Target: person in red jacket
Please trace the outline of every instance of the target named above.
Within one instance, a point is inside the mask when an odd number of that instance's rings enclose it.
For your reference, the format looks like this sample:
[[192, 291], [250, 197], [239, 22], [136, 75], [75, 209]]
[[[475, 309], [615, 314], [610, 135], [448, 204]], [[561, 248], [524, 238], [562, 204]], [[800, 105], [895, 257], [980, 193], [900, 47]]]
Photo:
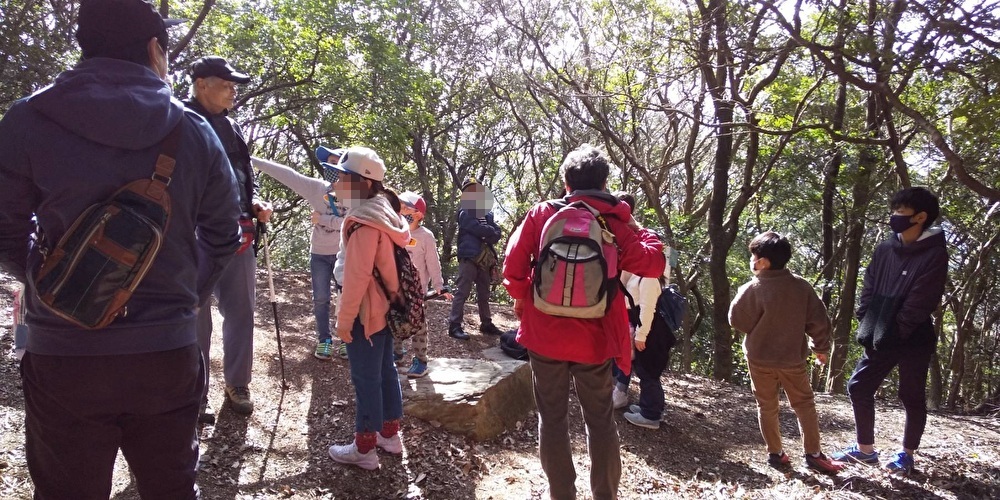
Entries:
[[[616, 499], [621, 473], [619, 442], [612, 400], [611, 360], [626, 374], [631, 370], [631, 344], [624, 294], [616, 293], [604, 317], [587, 319], [553, 316], [537, 310], [532, 301], [533, 262], [537, 261], [543, 226], [560, 208], [553, 202], [541, 202], [532, 207], [509, 241], [503, 268], [504, 284], [514, 301], [514, 310], [521, 322], [516, 340], [528, 349], [533, 376], [533, 392], [539, 416], [539, 454], [542, 467], [548, 477], [551, 499], [575, 498], [575, 471], [571, 454], [567, 417], [570, 378], [574, 381], [586, 424], [591, 462], [591, 489], [594, 499]], [[655, 233], [639, 227], [630, 214], [630, 208], [606, 191], [610, 162], [604, 153], [589, 145], [583, 145], [568, 155], [560, 167], [567, 194], [565, 202], [583, 201], [601, 213], [618, 249], [618, 271], [625, 270], [644, 277], [657, 277], [663, 272], [665, 261], [662, 246]]]

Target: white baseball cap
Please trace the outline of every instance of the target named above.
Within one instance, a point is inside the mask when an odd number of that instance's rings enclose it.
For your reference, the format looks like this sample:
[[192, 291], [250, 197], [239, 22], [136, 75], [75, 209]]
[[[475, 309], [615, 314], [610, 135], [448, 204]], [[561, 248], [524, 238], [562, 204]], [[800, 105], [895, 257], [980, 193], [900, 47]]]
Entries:
[[353, 146], [343, 150], [343, 153], [336, 165], [332, 165], [335, 169], [343, 172], [356, 174], [368, 179], [381, 182], [384, 179], [386, 168], [384, 163], [375, 151], [369, 148], [360, 146]]

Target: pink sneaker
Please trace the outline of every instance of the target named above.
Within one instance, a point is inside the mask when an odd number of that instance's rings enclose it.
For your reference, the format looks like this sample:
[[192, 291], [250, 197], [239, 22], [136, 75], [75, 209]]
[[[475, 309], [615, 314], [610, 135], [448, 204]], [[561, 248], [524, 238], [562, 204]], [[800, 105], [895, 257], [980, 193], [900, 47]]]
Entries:
[[376, 446], [386, 452], [392, 454], [401, 454], [403, 448], [400, 434], [397, 432], [396, 434], [388, 438], [383, 437], [381, 433], [377, 433], [377, 437]]
[[336, 462], [346, 464], [355, 465], [367, 470], [374, 470], [380, 467], [378, 457], [374, 448], [367, 453], [360, 453], [355, 442], [345, 445], [334, 445], [329, 448], [329, 456]]

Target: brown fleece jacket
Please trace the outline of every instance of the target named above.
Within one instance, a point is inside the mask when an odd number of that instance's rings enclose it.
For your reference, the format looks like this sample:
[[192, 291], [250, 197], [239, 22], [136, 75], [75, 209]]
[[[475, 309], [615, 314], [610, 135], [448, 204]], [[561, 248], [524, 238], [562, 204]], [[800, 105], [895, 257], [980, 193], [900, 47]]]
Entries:
[[812, 351], [824, 354], [830, 351], [831, 325], [824, 305], [808, 282], [785, 269], [777, 270], [764, 270], [749, 282], [741, 286], [731, 304], [729, 318], [732, 327], [747, 334], [743, 344], [747, 360], [756, 365], [776, 368], [795, 367], [805, 362], [809, 348], [807, 334], [812, 340]]

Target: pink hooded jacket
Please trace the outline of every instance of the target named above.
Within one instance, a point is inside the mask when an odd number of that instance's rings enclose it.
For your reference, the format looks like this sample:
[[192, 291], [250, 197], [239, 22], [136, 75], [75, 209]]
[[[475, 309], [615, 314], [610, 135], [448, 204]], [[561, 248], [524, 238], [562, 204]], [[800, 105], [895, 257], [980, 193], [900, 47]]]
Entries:
[[[553, 359], [588, 364], [600, 364], [612, 357], [625, 373], [630, 373], [632, 350], [624, 294], [617, 293], [606, 316], [595, 319], [583, 319], [551, 316], [536, 309], [532, 301], [532, 282], [533, 264], [537, 258], [542, 229], [545, 222], [559, 210], [547, 201], [534, 206], [527, 214], [521, 225], [511, 236], [507, 247], [503, 270], [504, 284], [512, 298], [523, 300], [524, 308], [517, 340], [529, 350]], [[661, 275], [666, 264], [662, 244], [653, 232], [642, 228], [637, 232], [627, 225], [631, 218], [629, 206], [606, 193], [594, 191], [582, 191], [571, 194], [570, 201], [582, 200], [603, 214], [619, 248], [619, 270], [626, 270], [643, 277], [657, 277]]]
[[[364, 328], [366, 339], [386, 328], [389, 302], [379, 283], [373, 276], [373, 270], [377, 267], [389, 293], [394, 296], [399, 290], [399, 277], [393, 254], [393, 245], [404, 247], [410, 239], [408, 225], [391, 207], [388, 201], [381, 195], [362, 201], [358, 207], [351, 209], [344, 223], [342, 234], [342, 245], [345, 250], [345, 260], [343, 286], [338, 313], [338, 325], [352, 325], [355, 319], [359, 317]], [[357, 229], [351, 230], [355, 224], [359, 224]]]

